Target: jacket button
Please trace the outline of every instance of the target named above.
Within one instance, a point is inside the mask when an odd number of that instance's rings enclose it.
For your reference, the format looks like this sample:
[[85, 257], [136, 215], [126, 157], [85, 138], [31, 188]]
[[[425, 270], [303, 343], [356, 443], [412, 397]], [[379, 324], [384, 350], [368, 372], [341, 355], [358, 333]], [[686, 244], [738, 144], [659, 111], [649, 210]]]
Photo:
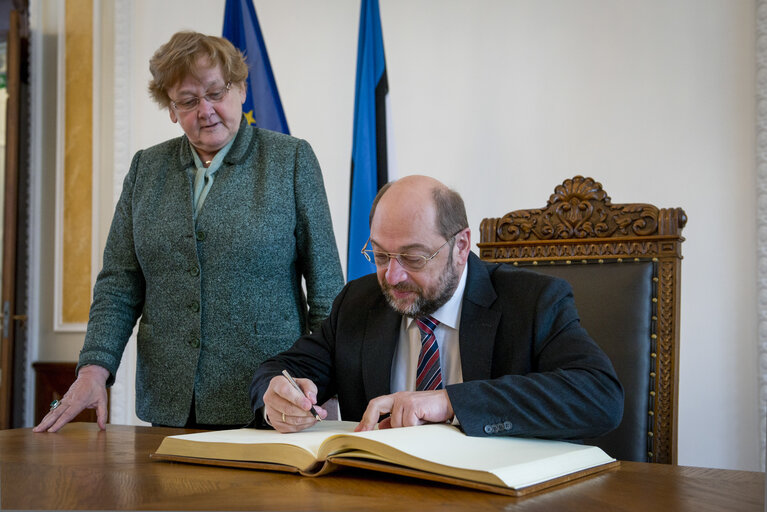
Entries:
[[508, 431], [512, 429], [512, 423], [509, 421], [505, 421], [503, 425], [504, 429]]
[[493, 433], [491, 425], [485, 425], [483, 430], [484, 430], [485, 433], [488, 434], [488, 435]]
[[199, 338], [195, 337], [194, 337], [190, 340], [189, 341], [189, 345], [193, 348], [199, 348], [200, 344], [200, 342]]
[[202, 230], [200, 230], [196, 232], [196, 238], [198, 241], [202, 241], [205, 240], [206, 234], [205, 236], [205, 232]]
[[193, 311], [194, 312], [199, 312], [200, 308], [200, 306], [199, 302], [196, 301], [189, 304], [189, 309]]
[[190, 268], [189, 271], [192, 276], [198, 276], [200, 272], [199, 268], [195, 266], [195, 267]]

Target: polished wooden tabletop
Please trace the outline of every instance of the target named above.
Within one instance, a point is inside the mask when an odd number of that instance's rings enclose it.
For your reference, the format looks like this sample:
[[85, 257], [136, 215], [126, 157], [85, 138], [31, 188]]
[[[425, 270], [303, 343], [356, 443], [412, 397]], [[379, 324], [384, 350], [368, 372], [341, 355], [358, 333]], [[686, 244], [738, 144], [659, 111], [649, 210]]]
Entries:
[[385, 510], [389, 512], [405, 510], [469, 510], [580, 511], [615, 510], [712, 511], [764, 511], [765, 473], [624, 462], [618, 468], [530, 495], [516, 498], [361, 470], [348, 470], [316, 478], [280, 473], [155, 461], [149, 458], [165, 436], [189, 431], [178, 429], [110, 425], [102, 432], [92, 423], [74, 423], [55, 434], [35, 434], [30, 429], [0, 430], [0, 509], [196, 510]]

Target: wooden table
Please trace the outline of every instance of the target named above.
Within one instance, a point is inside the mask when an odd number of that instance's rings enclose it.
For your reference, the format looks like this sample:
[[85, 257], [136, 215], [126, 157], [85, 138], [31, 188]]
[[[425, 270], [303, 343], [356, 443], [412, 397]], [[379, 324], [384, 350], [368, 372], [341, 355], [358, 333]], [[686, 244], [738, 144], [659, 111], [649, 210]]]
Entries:
[[578, 511], [615, 510], [712, 511], [764, 511], [765, 473], [624, 462], [619, 468], [524, 497], [515, 498], [367, 471], [350, 470], [316, 478], [288, 474], [154, 461], [149, 458], [165, 436], [187, 432], [179, 429], [109, 425], [104, 432], [92, 423], [73, 423], [56, 434], [35, 434], [30, 429], [0, 430], [0, 509], [202, 510], [378, 510], [390, 512], [405, 510], [469, 510]]

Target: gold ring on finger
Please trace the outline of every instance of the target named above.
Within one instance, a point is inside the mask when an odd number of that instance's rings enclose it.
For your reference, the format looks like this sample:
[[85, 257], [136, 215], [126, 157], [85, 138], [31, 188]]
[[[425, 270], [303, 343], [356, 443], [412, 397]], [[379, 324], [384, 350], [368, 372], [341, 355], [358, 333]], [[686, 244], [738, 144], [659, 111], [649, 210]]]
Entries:
[[286, 417], [284, 412], [282, 412], [282, 422], [285, 423], [286, 421]]

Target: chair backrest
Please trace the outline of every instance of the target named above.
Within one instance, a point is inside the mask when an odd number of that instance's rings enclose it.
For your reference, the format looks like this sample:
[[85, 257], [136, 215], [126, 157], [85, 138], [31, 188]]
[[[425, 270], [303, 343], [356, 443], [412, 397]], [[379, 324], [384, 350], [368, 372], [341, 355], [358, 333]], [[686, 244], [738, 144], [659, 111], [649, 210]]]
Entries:
[[572, 285], [581, 323], [611, 359], [625, 391], [624, 416], [619, 427], [607, 436], [585, 441], [599, 446], [617, 459], [649, 462], [676, 463], [679, 335], [679, 300], [682, 230], [688, 218], [681, 208], [660, 209], [650, 204], [612, 204], [602, 185], [591, 178], [577, 176], [556, 187], [546, 206], [538, 209], [512, 211], [501, 218], [486, 218], [481, 222], [479, 249], [482, 260], [505, 262], [566, 279]]

